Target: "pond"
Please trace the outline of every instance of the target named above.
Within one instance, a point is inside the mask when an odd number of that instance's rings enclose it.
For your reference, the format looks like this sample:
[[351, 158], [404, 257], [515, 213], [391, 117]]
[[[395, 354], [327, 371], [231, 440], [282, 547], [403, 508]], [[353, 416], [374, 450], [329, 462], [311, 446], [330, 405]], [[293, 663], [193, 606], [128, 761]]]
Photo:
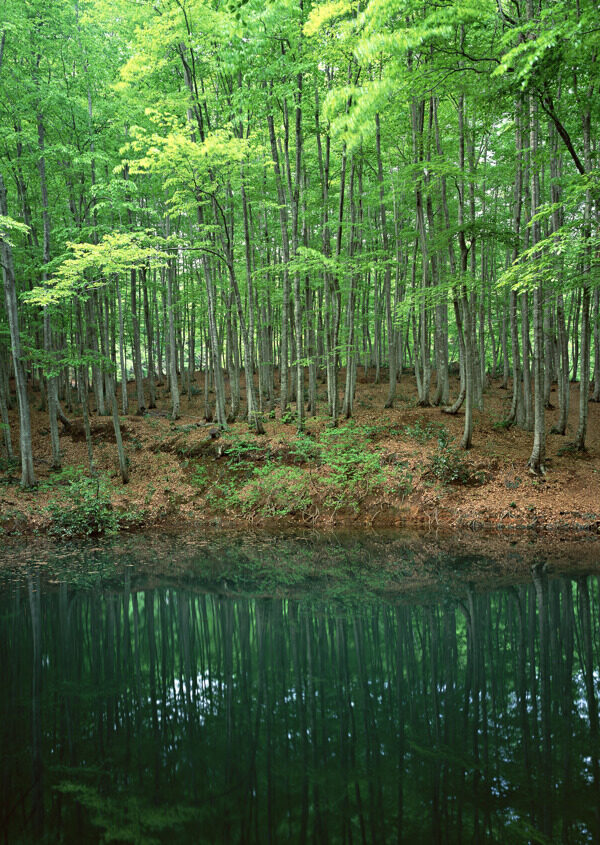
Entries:
[[0, 817], [4, 842], [384, 843], [393, 842], [586, 842], [600, 839], [600, 783], [598, 721], [600, 634], [600, 583], [595, 566], [557, 569], [540, 558], [507, 566], [507, 555], [436, 553], [431, 543], [384, 538], [373, 540], [273, 538], [259, 542], [172, 538], [156, 543], [142, 537], [118, 549], [110, 545], [14, 556], [0, 583]]

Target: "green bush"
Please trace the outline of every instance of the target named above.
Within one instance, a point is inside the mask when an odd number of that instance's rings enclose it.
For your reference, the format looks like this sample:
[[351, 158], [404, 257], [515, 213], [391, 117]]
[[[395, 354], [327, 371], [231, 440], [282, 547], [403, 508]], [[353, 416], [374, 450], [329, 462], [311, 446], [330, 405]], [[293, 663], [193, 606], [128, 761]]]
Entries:
[[480, 473], [474, 473], [471, 467], [457, 447], [449, 442], [449, 434], [445, 429], [443, 434], [438, 439], [438, 448], [431, 458], [429, 464], [429, 471], [439, 480], [448, 484], [458, 484], [479, 483], [482, 479]]
[[49, 533], [63, 538], [93, 536], [115, 532], [119, 526], [119, 520], [112, 507], [107, 483], [102, 477], [91, 478], [84, 475], [81, 471], [75, 472], [71, 471], [71, 476], [67, 483], [68, 499], [52, 500], [47, 509], [51, 519]]
[[320, 462], [322, 455], [322, 449], [320, 444], [316, 442], [304, 433], [298, 433], [290, 448], [290, 455], [294, 458], [296, 462], [302, 464], [316, 462]]
[[396, 485], [396, 492], [403, 501], [408, 496], [409, 496], [413, 489], [413, 475], [403, 467], [399, 466], [394, 468], [392, 472], [392, 477]]
[[240, 468], [244, 468], [244, 463], [252, 454], [257, 452], [258, 447], [256, 443], [245, 436], [232, 433], [228, 435], [230, 442], [224, 442], [224, 453], [227, 457], [229, 467], [235, 469]]
[[429, 421], [422, 422], [421, 420], [417, 420], [413, 425], [406, 425], [404, 428], [404, 434], [419, 443], [423, 444], [437, 437], [438, 439], [447, 439], [448, 434], [446, 428], [440, 423]]
[[205, 466], [199, 463], [194, 463], [190, 483], [195, 487], [201, 489], [205, 488], [208, 482], [208, 471]]
[[344, 426], [327, 430], [322, 434], [322, 462], [331, 468], [331, 479], [334, 484], [340, 486], [365, 482], [369, 485], [378, 482], [382, 476], [382, 469], [380, 455], [376, 452], [367, 450], [358, 430], [355, 424], [351, 423]]
[[305, 510], [312, 503], [309, 488], [310, 480], [306, 473], [299, 469], [267, 463], [264, 467], [255, 468], [252, 477], [244, 487], [238, 493], [239, 506], [244, 513], [259, 513], [264, 516], [284, 516], [294, 512]]

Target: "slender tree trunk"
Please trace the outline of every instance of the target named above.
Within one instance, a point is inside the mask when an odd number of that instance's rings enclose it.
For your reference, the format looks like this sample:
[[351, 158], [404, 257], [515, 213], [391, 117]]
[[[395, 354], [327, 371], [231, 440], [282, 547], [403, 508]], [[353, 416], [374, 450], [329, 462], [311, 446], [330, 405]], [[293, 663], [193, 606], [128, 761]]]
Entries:
[[178, 381], [177, 376], [177, 359], [175, 337], [175, 324], [173, 310], [173, 287], [175, 271], [174, 260], [170, 259], [166, 270], [167, 282], [167, 297], [169, 352], [169, 380], [172, 408], [172, 419], [175, 420], [179, 418], [180, 414], [180, 398]]
[[4, 379], [5, 365], [5, 351], [4, 347], [0, 347], [0, 426], [2, 429], [3, 438], [8, 461], [12, 462], [14, 458], [8, 412], [8, 379]]
[[131, 300], [131, 315], [133, 335], [132, 353], [136, 386], [137, 410], [137, 415], [143, 415], [146, 409], [143, 384], [143, 375], [141, 353], [140, 328], [139, 323], [137, 305], [137, 274], [135, 268], [130, 271], [130, 280], [131, 288], [130, 292]]
[[464, 95], [460, 94], [458, 115], [459, 129], [459, 161], [461, 173], [458, 208], [459, 239], [461, 258], [461, 274], [463, 278], [460, 285], [460, 303], [462, 320], [464, 328], [464, 357], [465, 393], [465, 417], [463, 435], [461, 442], [462, 449], [471, 449], [473, 428], [473, 357], [472, 348], [473, 336], [470, 303], [465, 280], [467, 271], [468, 251], [464, 231], [465, 218], [464, 213], [464, 198], [466, 186], [464, 178], [465, 164]]
[[[20, 421], [20, 447], [22, 472], [21, 477], [21, 487], [27, 488], [36, 484], [33, 460], [30, 413], [27, 386], [22, 354], [18, 314], [18, 308], [12, 248], [9, 242], [3, 239], [0, 232], [0, 253], [2, 269], [6, 312], [9, 324], [15, 381]], [[3, 178], [0, 172], [0, 215], [8, 217], [7, 195]]]
[[[545, 416], [543, 387], [544, 347], [543, 324], [543, 311], [544, 293], [541, 283], [534, 288], [533, 301], [534, 356], [534, 440], [532, 452], [528, 463], [531, 473], [545, 475]], [[531, 213], [533, 221], [531, 230], [532, 246], [535, 247], [539, 242], [540, 238], [539, 221], [534, 220], [539, 208], [539, 175], [537, 169], [538, 124], [536, 111], [533, 95], [530, 95], [529, 108], [530, 136]]]
[[[52, 468], [58, 471], [61, 467], [61, 458], [58, 425], [58, 401], [56, 373], [54, 372], [55, 358], [50, 312], [49, 306], [44, 306], [43, 313], [44, 348], [47, 356], [47, 385], [48, 407], [52, 456]], [[43, 234], [43, 262], [44, 268], [42, 276], [45, 285], [48, 281], [47, 267], [50, 262], [50, 223], [45, 162], [45, 131], [42, 114], [38, 113], [36, 118], [37, 122], [39, 158], [38, 163], [42, 200]]]
[[397, 361], [395, 339], [395, 330], [391, 291], [391, 276], [392, 270], [390, 262], [385, 201], [385, 194], [381, 148], [381, 137], [380, 116], [377, 112], [375, 116], [376, 140], [377, 174], [379, 186], [379, 213], [381, 229], [381, 234], [385, 265], [384, 274], [384, 297], [386, 312], [388, 343], [388, 394], [384, 408], [393, 408], [396, 393], [397, 373]]
[[149, 402], [148, 407], [151, 409], [156, 407], [156, 392], [155, 375], [154, 352], [154, 340], [152, 323], [147, 286], [147, 270], [144, 266], [142, 272], [143, 304], [147, 343], [147, 364], [149, 395]]
[[[591, 353], [590, 344], [590, 324], [589, 320], [591, 300], [590, 280], [592, 272], [592, 252], [589, 243], [591, 236], [592, 212], [592, 198], [591, 189], [587, 188], [584, 209], [584, 235], [588, 243], [585, 253], [584, 282], [582, 295], [581, 318], [581, 353], [579, 403], [579, 422], [575, 440], [575, 446], [578, 451], [584, 451], [587, 429], [589, 406], [590, 362]], [[592, 165], [591, 154], [591, 113], [588, 107], [583, 117], [584, 159], [587, 172], [591, 172]], [[592, 90], [588, 94], [588, 104], [592, 96]]]
[[288, 338], [290, 287], [289, 270], [290, 250], [288, 228], [288, 218], [287, 203], [283, 186], [279, 156], [273, 114], [267, 114], [267, 118], [279, 208], [279, 215], [283, 256], [283, 276], [281, 322], [280, 362], [280, 408], [282, 414], [286, 412], [289, 404], [288, 391]]

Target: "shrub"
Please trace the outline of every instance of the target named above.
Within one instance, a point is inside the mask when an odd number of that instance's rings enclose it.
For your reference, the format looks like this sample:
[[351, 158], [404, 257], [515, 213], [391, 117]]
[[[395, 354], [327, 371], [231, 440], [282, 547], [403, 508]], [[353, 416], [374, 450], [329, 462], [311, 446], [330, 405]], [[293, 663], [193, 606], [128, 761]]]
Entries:
[[49, 533], [63, 538], [93, 536], [108, 533], [113, 533], [119, 528], [119, 520], [112, 507], [107, 482], [99, 476], [94, 478], [87, 477], [79, 470], [71, 475], [67, 483], [68, 493], [68, 503], [63, 499], [51, 501], [47, 509], [51, 519]]
[[376, 452], [366, 450], [364, 444], [359, 437], [359, 432], [354, 424], [350, 424], [325, 431], [322, 437], [322, 462], [331, 468], [331, 481], [338, 486], [365, 482], [369, 485], [381, 480], [382, 470], [380, 455]]
[[440, 423], [429, 421], [423, 422], [419, 419], [412, 425], [406, 425], [404, 428], [404, 434], [422, 444], [426, 443], [436, 437], [448, 440], [447, 439], [448, 434], [446, 428]]
[[301, 470], [293, 467], [277, 466], [268, 462], [265, 466], [254, 469], [252, 477], [240, 491], [237, 495], [240, 508], [245, 513], [255, 512], [265, 516], [284, 516], [294, 512], [305, 510], [312, 503], [309, 488], [310, 478]]
[[229, 436], [230, 442], [224, 444], [224, 452], [228, 459], [228, 464], [230, 468], [244, 468], [244, 462], [255, 454], [258, 448], [255, 442], [242, 435], [231, 433]]
[[294, 458], [297, 463], [302, 464], [321, 461], [322, 451], [321, 445], [302, 432], [297, 435], [290, 448], [290, 455]]
[[472, 468], [455, 445], [449, 442], [448, 432], [444, 428], [444, 432], [438, 439], [438, 448], [429, 461], [429, 472], [442, 482], [450, 484], [459, 484], [478, 483], [482, 481], [481, 473], [474, 473]]
[[195, 487], [201, 489], [205, 488], [208, 482], [208, 471], [205, 466], [199, 463], [194, 463], [190, 483]]

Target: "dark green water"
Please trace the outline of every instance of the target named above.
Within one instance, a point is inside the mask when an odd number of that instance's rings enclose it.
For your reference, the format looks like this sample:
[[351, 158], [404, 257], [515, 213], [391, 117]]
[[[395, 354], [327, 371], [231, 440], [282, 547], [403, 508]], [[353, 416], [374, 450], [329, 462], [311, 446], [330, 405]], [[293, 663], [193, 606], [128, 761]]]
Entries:
[[[600, 841], [600, 784], [598, 722], [600, 634], [600, 586], [597, 574], [529, 574], [500, 588], [470, 576], [445, 579], [443, 561], [436, 560], [430, 583], [417, 593], [366, 589], [359, 544], [341, 551], [332, 541], [327, 552], [336, 559], [337, 572], [296, 594], [289, 586], [294, 563], [294, 543], [286, 545], [286, 565], [279, 583], [271, 576], [251, 595], [239, 595], [234, 548], [212, 552], [211, 566], [202, 568], [206, 550], [189, 548], [175, 578], [139, 570], [134, 551], [116, 565], [111, 553], [100, 550], [62, 560], [61, 566], [27, 568], [0, 586], [0, 828], [5, 842], [199, 842], [206, 843], [577, 842]], [[297, 548], [298, 569], [314, 581], [307, 568], [315, 549]], [[238, 556], [246, 580], [252, 562], [247, 550]], [[397, 565], [412, 572], [416, 559], [408, 553]], [[371, 574], [378, 568], [371, 548], [364, 556]], [[174, 542], [166, 570], [183, 554]]]

